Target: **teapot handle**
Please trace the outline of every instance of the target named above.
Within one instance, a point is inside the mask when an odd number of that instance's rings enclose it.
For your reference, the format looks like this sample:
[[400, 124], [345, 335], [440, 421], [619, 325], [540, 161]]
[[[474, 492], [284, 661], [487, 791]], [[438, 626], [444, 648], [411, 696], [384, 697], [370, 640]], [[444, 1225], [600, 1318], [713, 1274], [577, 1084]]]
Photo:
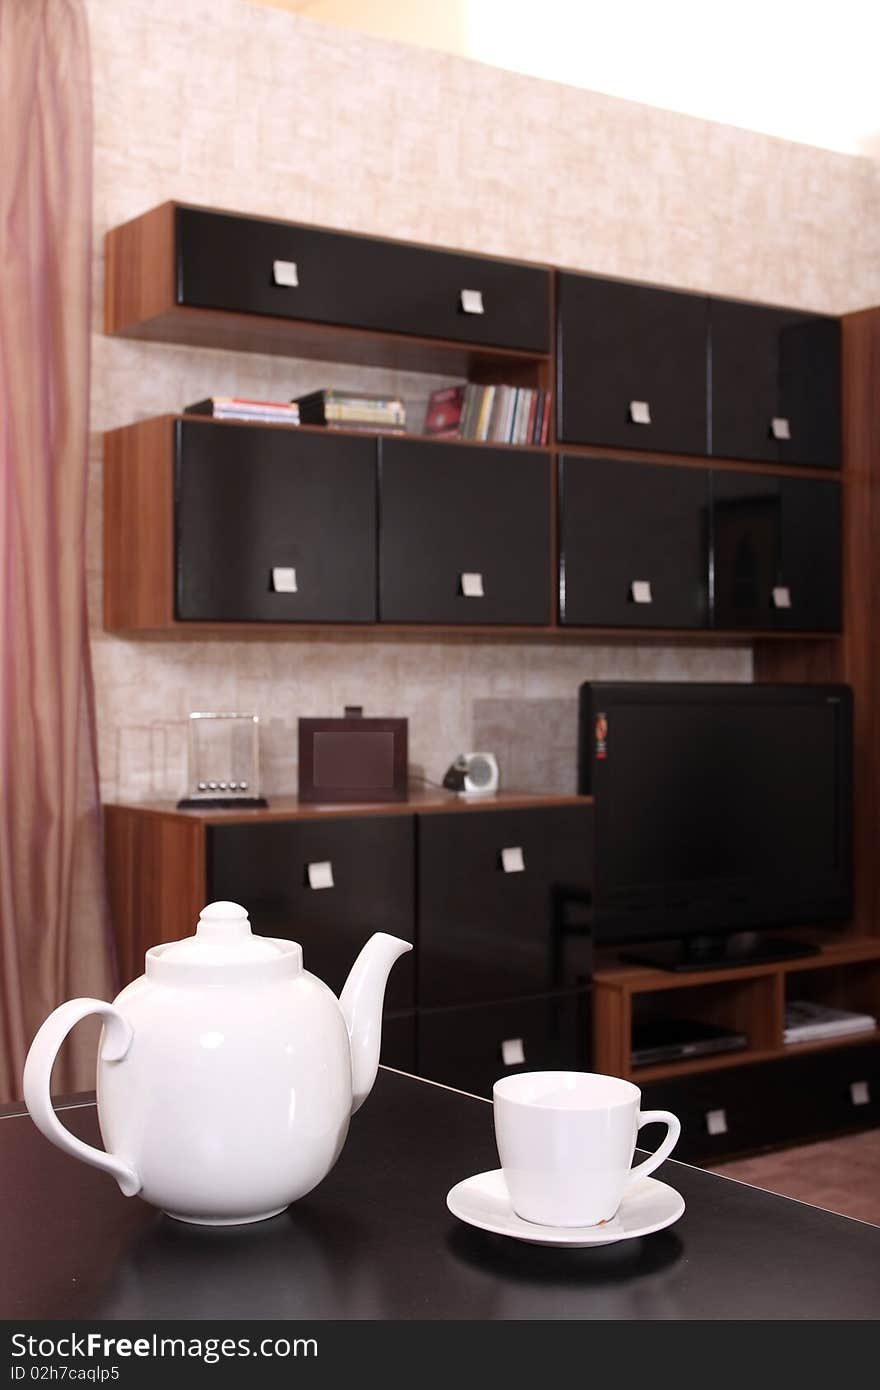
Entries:
[[23, 1085], [25, 1103], [34, 1122], [43, 1135], [63, 1151], [115, 1177], [124, 1195], [133, 1196], [141, 1189], [141, 1182], [133, 1167], [122, 1159], [85, 1143], [61, 1125], [52, 1104], [50, 1085], [53, 1066], [60, 1048], [70, 1030], [89, 1014], [97, 1014], [105, 1020], [100, 1047], [101, 1060], [112, 1063], [121, 1061], [129, 1051], [133, 1036], [131, 1026], [113, 1005], [100, 1000], [81, 998], [62, 1004], [46, 1019], [33, 1040], [25, 1063]]

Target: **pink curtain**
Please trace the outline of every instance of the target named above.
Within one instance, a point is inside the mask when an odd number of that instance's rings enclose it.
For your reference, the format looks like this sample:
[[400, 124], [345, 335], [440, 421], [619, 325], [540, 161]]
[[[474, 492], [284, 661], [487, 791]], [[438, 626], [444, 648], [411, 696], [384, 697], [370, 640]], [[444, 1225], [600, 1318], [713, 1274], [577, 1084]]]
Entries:
[[[18, 1098], [25, 1051], [41, 1021], [56, 1004], [78, 994], [112, 997], [113, 969], [103, 881], [93, 693], [89, 655], [84, 564], [87, 464], [92, 235], [91, 224], [92, 134], [88, 36], [83, 0], [0, 0], [0, 1100]], [[55, 1090], [89, 1089], [94, 1083], [94, 1036], [74, 1040], [56, 1071]]]

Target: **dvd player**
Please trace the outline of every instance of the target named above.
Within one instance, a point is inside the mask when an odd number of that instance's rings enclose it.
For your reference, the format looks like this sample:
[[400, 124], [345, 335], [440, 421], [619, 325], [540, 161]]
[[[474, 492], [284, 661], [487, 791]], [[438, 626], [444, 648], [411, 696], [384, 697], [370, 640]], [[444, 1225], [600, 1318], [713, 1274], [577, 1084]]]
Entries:
[[647, 1022], [634, 1025], [631, 1061], [633, 1067], [744, 1049], [748, 1043], [747, 1035], [717, 1026], [697, 1021], [676, 1019]]

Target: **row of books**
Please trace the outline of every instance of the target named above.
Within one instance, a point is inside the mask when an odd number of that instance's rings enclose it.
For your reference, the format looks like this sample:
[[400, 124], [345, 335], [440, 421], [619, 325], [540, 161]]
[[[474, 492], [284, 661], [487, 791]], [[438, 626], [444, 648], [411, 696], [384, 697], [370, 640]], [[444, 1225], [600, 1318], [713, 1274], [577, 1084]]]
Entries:
[[189, 414], [208, 416], [218, 419], [299, 425], [300, 421], [299, 405], [295, 402], [280, 402], [256, 400], [234, 397], [211, 397], [187, 406], [184, 413]]
[[404, 402], [398, 397], [367, 393], [324, 389], [296, 398], [302, 423], [337, 428], [364, 430], [386, 433], [404, 433], [406, 426], [406, 412]]
[[[549, 431], [550, 393], [544, 390], [506, 385], [479, 385], [471, 383], [437, 390], [431, 395], [423, 432], [430, 436], [520, 444], [546, 444]], [[406, 408], [399, 396], [329, 389], [322, 389], [288, 402], [257, 400], [228, 396], [207, 398], [186, 407], [186, 414], [210, 416], [216, 419], [297, 425], [301, 424], [387, 434], [403, 434], [406, 429]]]
[[423, 431], [428, 435], [517, 444], [546, 444], [549, 432], [550, 392], [541, 389], [503, 385], [479, 385], [471, 383], [438, 390], [431, 395]]
[[265, 401], [234, 397], [219, 397], [207, 398], [186, 407], [184, 413], [209, 416], [218, 419], [272, 423], [321, 425], [329, 428], [362, 430], [385, 433], [403, 433], [406, 426], [406, 413], [403, 401], [398, 397], [327, 389], [310, 393], [289, 402]]
[[792, 1044], [831, 1038], [872, 1031], [877, 1028], [877, 1019], [871, 1015], [832, 1007], [811, 1001], [792, 1000], [786, 1004], [784, 1019], [784, 1044]]

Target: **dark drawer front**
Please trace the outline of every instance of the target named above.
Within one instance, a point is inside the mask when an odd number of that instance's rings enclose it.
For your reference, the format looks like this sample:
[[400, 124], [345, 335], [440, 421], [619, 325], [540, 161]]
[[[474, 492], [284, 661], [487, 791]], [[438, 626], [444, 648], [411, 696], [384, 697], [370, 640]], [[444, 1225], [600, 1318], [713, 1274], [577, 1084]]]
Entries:
[[493, 1082], [506, 1075], [527, 1070], [589, 1070], [590, 996], [586, 991], [525, 1000], [513, 1000], [475, 1008], [425, 1010], [420, 1013], [418, 1024], [418, 1071], [421, 1076], [491, 1099]]
[[[413, 900], [414, 824], [412, 816], [380, 816], [362, 818], [264, 823], [257, 825], [212, 826], [208, 830], [208, 879], [210, 899], [238, 901], [248, 909], [255, 934], [296, 940], [302, 945], [305, 968], [316, 975], [338, 995], [359, 950], [374, 932], [381, 931], [414, 941]], [[413, 1008], [413, 956], [410, 952], [394, 963], [384, 1001], [388, 1011], [401, 1011]], [[311, 887], [309, 867], [330, 864], [332, 887]], [[311, 868], [311, 876], [317, 883], [325, 880], [326, 870]]]
[[704, 297], [564, 273], [559, 278], [559, 399], [560, 439], [572, 442], [703, 455], [707, 452], [707, 303]]
[[550, 619], [550, 466], [548, 456], [531, 451], [500, 450], [383, 439], [380, 450], [380, 619], [391, 622], [428, 622], [448, 624], [547, 624]]
[[[292, 429], [185, 421], [177, 424], [176, 501], [176, 612], [182, 620], [268, 622], [338, 621], [371, 622], [376, 620], [376, 482], [375, 443], [364, 438], [303, 436]], [[278, 572], [292, 570], [296, 590], [284, 591], [291, 578]]]
[[795, 464], [835, 467], [840, 465], [841, 399], [840, 322], [834, 318], [714, 299], [710, 303], [712, 355], [712, 452], [716, 456]]
[[564, 456], [560, 466], [561, 558], [560, 610], [563, 624], [593, 626], [687, 628], [706, 626], [708, 619], [708, 474], [703, 470]]
[[[871, 1044], [831, 1048], [828, 1052], [797, 1055], [776, 1062], [742, 1066], [696, 1076], [650, 1083], [643, 1087], [642, 1108], [667, 1107], [682, 1120], [682, 1135], [675, 1157], [708, 1164], [735, 1154], [880, 1123], [880, 1047]], [[639, 1084], [637, 1071], [632, 1078]]]
[[[442, 338], [540, 352], [549, 351], [549, 273], [541, 269], [271, 221], [182, 208], [177, 211], [177, 285], [180, 304]], [[276, 284], [275, 262], [295, 266], [296, 284]], [[476, 291], [483, 312], [466, 312], [462, 306], [462, 291]]]
[[791, 1061], [788, 1065], [798, 1067], [800, 1074], [798, 1089], [808, 1108], [804, 1123], [819, 1135], [822, 1131], [880, 1124], [880, 1044], [868, 1043], [863, 1045], [847, 1045]]
[[573, 806], [535, 810], [444, 813], [418, 816], [418, 999], [420, 1007], [463, 1004], [582, 986], [591, 978], [590, 897], [592, 844], [592, 808]]
[[[784, 1142], [799, 1133], [800, 1113], [797, 1098], [788, 1087], [779, 1084], [778, 1064], [768, 1063], [671, 1080], [653, 1082], [642, 1087], [641, 1109], [663, 1108], [671, 1110], [681, 1120], [682, 1134], [673, 1157], [689, 1162], [712, 1162], [737, 1152], [746, 1152]], [[631, 1077], [640, 1086], [637, 1069]]]
[[772, 474], [720, 472], [712, 473], [712, 521], [715, 587], [714, 624], [717, 628], [744, 629], [839, 631], [841, 622], [841, 533], [840, 490], [837, 481], [787, 478]]

